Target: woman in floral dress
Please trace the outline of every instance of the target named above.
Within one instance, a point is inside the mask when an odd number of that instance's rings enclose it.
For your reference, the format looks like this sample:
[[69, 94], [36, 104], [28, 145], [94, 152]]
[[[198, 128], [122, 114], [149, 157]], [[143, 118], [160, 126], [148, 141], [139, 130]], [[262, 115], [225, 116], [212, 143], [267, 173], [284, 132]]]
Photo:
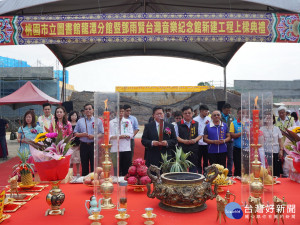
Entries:
[[55, 119], [55, 123], [50, 125], [49, 131], [52, 132], [58, 132], [58, 128], [59, 129], [62, 131], [63, 137], [65, 137], [71, 135], [73, 132], [72, 126], [70, 122], [67, 119], [66, 111], [64, 107], [62, 106], [58, 106], [55, 111], [55, 116], [54, 114]]
[[43, 132], [42, 128], [38, 125], [36, 123], [36, 117], [34, 112], [30, 110], [25, 113], [23, 121], [23, 126], [20, 126], [18, 130], [18, 135], [17, 140], [20, 144], [20, 149], [19, 147], [20, 152], [22, 152], [26, 149], [30, 150], [29, 149], [29, 145], [25, 143], [25, 138], [30, 140], [34, 140], [38, 134]]

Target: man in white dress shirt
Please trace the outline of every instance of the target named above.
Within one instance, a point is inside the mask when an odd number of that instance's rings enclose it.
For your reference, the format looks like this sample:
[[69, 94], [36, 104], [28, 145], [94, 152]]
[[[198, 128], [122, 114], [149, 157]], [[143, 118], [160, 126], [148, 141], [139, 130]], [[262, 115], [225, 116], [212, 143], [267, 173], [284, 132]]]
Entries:
[[[117, 117], [111, 120], [110, 123], [110, 142], [112, 145], [111, 152], [115, 162], [113, 167], [116, 167], [116, 165], [117, 152], [119, 151], [119, 176], [125, 176], [128, 172], [128, 170], [132, 163], [131, 140], [134, 134], [132, 124], [130, 120], [124, 118], [124, 107], [120, 104], [119, 118]], [[119, 143], [118, 140], [118, 135], [119, 137]]]
[[132, 110], [130, 105], [124, 105], [124, 118], [130, 120], [130, 121], [132, 125], [133, 131], [133, 136], [131, 138], [131, 148], [132, 160], [134, 156], [135, 141], [134, 138], [137, 133], [139, 132], [139, 128], [138, 121], [136, 117], [131, 115]]
[[[204, 169], [208, 166], [208, 145], [203, 140], [203, 138], [201, 138], [198, 143], [199, 147], [198, 156], [198, 173], [204, 173]], [[204, 132], [204, 129], [207, 124], [210, 123], [211, 119], [208, 115], [209, 111], [209, 109], [207, 105], [200, 105], [199, 107], [199, 111], [200, 111], [199, 115], [194, 118], [194, 120], [198, 122], [200, 127], [201, 127], [201, 134], [205, 133]], [[202, 157], [203, 159], [203, 167], [202, 164]]]

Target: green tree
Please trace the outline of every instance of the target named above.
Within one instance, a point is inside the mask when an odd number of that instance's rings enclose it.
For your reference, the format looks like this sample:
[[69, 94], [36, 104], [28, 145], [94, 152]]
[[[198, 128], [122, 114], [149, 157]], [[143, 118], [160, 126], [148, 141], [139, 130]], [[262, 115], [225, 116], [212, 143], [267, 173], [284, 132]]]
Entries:
[[196, 85], [199, 86], [209, 86], [210, 87], [211, 86], [209, 82], [200, 82]]

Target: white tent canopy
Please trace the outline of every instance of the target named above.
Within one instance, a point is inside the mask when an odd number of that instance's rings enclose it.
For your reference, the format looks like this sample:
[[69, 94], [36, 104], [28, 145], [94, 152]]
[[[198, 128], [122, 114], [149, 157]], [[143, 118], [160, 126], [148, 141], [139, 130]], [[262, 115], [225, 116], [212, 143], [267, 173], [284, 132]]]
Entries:
[[296, 12], [299, 13], [300, 11], [300, 0], [245, 0], [243, 1], [250, 2], [267, 5], [272, 6], [278, 8], [284, 9], [290, 11]]

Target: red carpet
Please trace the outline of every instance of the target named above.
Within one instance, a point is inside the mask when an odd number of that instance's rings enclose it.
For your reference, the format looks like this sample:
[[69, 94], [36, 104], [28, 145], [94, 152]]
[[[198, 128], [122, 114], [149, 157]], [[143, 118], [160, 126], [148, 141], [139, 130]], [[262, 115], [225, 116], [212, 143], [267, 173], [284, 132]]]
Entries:
[[10, 159], [7, 161], [0, 164], [0, 186], [3, 186], [8, 184], [8, 180], [9, 178], [12, 174], [13, 169], [12, 167], [17, 164], [18, 164], [20, 160], [19, 157], [15, 157], [11, 159]]
[[[54, 224], [90, 225], [92, 223], [88, 219], [88, 215], [85, 208], [85, 200], [89, 199], [93, 193], [93, 188], [80, 184], [64, 184], [59, 186], [65, 194], [66, 198], [61, 208], [66, 208], [65, 216], [51, 216], [45, 217], [45, 212], [49, 207], [45, 200], [47, 193], [49, 192], [50, 186], [45, 189], [14, 213], [10, 213], [12, 217], [2, 224], [14, 225], [27, 224], [49, 225]], [[142, 192], [133, 192], [132, 187], [128, 187], [128, 213], [130, 216], [128, 224], [133, 225], [143, 225], [144, 220], [141, 216], [145, 211], [145, 207], [153, 207], [153, 213], [157, 214], [156, 225], [216, 225], [220, 224], [216, 220], [217, 213], [216, 200], [210, 200], [206, 201], [207, 207], [205, 211], [197, 213], [191, 213], [183, 214], [164, 211], [158, 207], [159, 200], [155, 199], [151, 199], [146, 196], [146, 191]], [[295, 212], [285, 212], [284, 224], [291, 225], [300, 225], [300, 217], [296, 210], [300, 205], [300, 199], [296, 197], [295, 193], [299, 190], [299, 185], [289, 179], [279, 179], [282, 183], [274, 187], [274, 195], [279, 196], [281, 199], [283, 195], [288, 204], [295, 204], [296, 208]], [[109, 225], [116, 225], [117, 221], [114, 217], [117, 213], [117, 208], [108, 210], [104, 209], [100, 212], [104, 217], [100, 224]], [[268, 213], [260, 214], [259, 224], [270, 225], [277, 225], [277, 220], [274, 224], [274, 211]], [[240, 219], [227, 219], [226, 223], [222, 219], [222, 225], [232, 225], [251, 224], [245, 216], [248, 215], [243, 208], [244, 216]], [[237, 196], [236, 202], [240, 204], [241, 188], [241, 184], [239, 182], [230, 187], [230, 191]], [[117, 187], [115, 184], [114, 188], [115, 190], [112, 196], [113, 203], [117, 204]], [[225, 192], [220, 195], [224, 198]], [[97, 198], [102, 197], [99, 193]], [[267, 218], [262, 218], [263, 214]], [[257, 223], [253, 221], [253, 225]], [[280, 225], [283, 225], [280, 220]]]
[[[12, 173], [12, 167], [18, 163], [20, 161], [18, 157], [13, 157], [15, 158], [10, 159], [7, 161], [0, 164], [0, 186], [2, 186], [7, 185], [8, 180]], [[144, 147], [141, 143], [141, 139], [140, 138], [136, 138], [135, 141], [135, 146], [134, 159], [139, 158], [145, 159], [144, 158]], [[74, 174], [76, 174], [76, 168], [74, 164]]]

